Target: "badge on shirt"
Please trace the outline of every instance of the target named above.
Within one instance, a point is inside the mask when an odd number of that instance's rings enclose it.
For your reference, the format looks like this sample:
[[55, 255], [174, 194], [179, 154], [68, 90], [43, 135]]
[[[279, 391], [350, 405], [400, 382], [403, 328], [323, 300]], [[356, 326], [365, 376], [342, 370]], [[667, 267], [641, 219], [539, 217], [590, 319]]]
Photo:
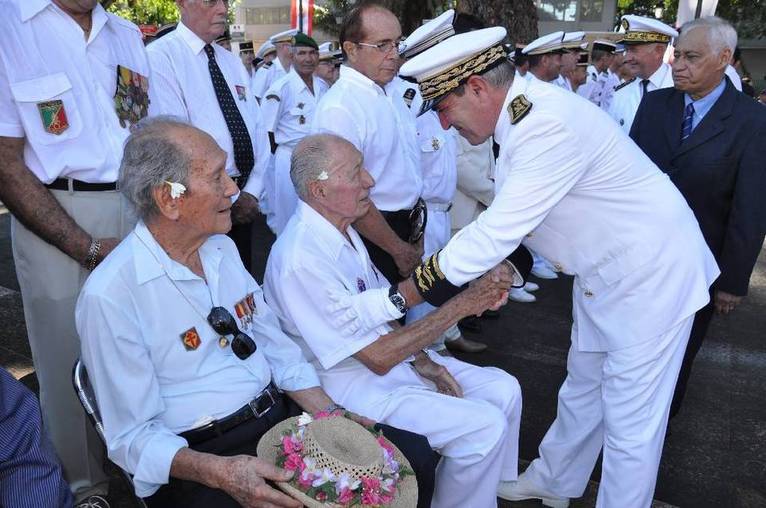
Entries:
[[247, 328], [252, 323], [254, 315], [257, 315], [257, 310], [254, 299], [254, 294], [250, 292], [247, 296], [235, 304], [234, 308], [243, 328]]
[[440, 147], [439, 139], [437, 138], [432, 138], [432, 146], [433, 150], [437, 151]]
[[49, 101], [38, 103], [37, 106], [40, 113], [45, 131], [55, 135], [59, 135], [65, 131], [69, 126], [67, 117], [62, 100], [52, 100], [54, 101]]
[[300, 125], [304, 125], [306, 123], [306, 119], [304, 115], [300, 115], [299, 118], [299, 123]]
[[186, 331], [181, 334], [181, 339], [184, 346], [187, 351], [192, 351], [198, 349], [201, 343], [201, 340], [195, 326]]
[[238, 98], [241, 101], [245, 101], [247, 100], [246, 93], [246, 87], [239, 85], [235, 85], [235, 88], [237, 92]]
[[137, 123], [143, 118], [147, 116], [149, 103], [148, 89], [149, 87], [148, 78], [126, 67], [119, 65], [117, 67], [117, 85], [114, 97], [116, 111], [121, 125], [124, 128]]
[[532, 107], [532, 104], [522, 93], [513, 99], [509, 104], [507, 110], [511, 117], [511, 124], [514, 125], [527, 115]]
[[366, 291], [366, 285], [363, 279], [359, 278], [357, 278], [357, 286], [359, 293]]

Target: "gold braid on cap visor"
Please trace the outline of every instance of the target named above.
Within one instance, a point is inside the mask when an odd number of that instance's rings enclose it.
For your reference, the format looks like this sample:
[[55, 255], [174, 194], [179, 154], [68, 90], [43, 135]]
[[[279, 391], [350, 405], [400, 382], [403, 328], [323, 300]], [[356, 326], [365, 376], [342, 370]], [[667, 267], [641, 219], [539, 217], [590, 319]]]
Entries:
[[433, 77], [422, 81], [419, 85], [423, 100], [426, 101], [439, 97], [455, 89], [466, 79], [472, 75], [481, 73], [485, 70], [492, 64], [501, 59], [506, 57], [506, 53], [501, 44], [490, 48], [479, 54], [462, 61]]
[[624, 33], [624, 38], [619, 42], [626, 43], [669, 43], [671, 40], [671, 36], [655, 32], [632, 31]]

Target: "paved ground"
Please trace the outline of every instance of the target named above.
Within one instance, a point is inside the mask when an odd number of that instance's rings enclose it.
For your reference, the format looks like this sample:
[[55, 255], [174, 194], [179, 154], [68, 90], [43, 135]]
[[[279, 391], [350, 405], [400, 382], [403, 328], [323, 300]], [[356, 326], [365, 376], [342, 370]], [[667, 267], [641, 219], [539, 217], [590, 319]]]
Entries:
[[[667, 440], [656, 491], [657, 506], [753, 508], [766, 507], [766, 342], [766, 254], [762, 254], [751, 283], [750, 296], [734, 315], [714, 320], [711, 331], [696, 362], [684, 408], [673, 424], [672, 431]], [[524, 407], [521, 431], [521, 457], [527, 461], [536, 457], [537, 445], [555, 416], [556, 393], [564, 377], [571, 319], [571, 278], [562, 278], [555, 281], [540, 281], [539, 302], [532, 304], [512, 304], [504, 308], [498, 320], [485, 320], [481, 339], [491, 345], [488, 353], [462, 357], [477, 364], [499, 366], [514, 374], [520, 381], [524, 394]], [[30, 386], [35, 385], [29, 350], [26, 341], [21, 302], [10, 253], [9, 216], [0, 215], [0, 364]], [[133, 506], [119, 479], [115, 478], [112, 489], [116, 507]], [[261, 230], [256, 241], [263, 246], [256, 255], [256, 266], [263, 267], [270, 235]], [[584, 497], [571, 503], [574, 508], [594, 506], [596, 487], [594, 483]], [[505, 508], [541, 506], [531, 503], [500, 503]], [[598, 480], [600, 472], [596, 470], [592, 478]]]

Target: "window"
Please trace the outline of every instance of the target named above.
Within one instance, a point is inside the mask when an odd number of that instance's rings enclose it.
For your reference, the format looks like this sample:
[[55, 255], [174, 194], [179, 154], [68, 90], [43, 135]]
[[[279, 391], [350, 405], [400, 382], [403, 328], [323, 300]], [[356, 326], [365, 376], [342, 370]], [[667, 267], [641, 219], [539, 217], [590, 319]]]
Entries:
[[603, 17], [604, 9], [604, 0], [535, 0], [539, 21], [547, 22], [601, 22]]
[[290, 6], [284, 7], [272, 7], [250, 8], [245, 8], [245, 24], [250, 25], [267, 25], [290, 24]]
[[604, 0], [581, 0], [580, 9], [580, 21], [596, 22], [600, 22], [603, 16]]

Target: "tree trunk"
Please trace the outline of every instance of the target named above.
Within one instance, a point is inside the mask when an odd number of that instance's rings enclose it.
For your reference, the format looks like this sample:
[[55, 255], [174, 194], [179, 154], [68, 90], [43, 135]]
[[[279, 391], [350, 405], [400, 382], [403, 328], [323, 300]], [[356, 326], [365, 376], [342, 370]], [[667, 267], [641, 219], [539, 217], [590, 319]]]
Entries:
[[482, 19], [489, 26], [502, 26], [506, 28], [510, 42], [527, 43], [538, 37], [537, 20], [537, 12], [533, 0], [459, 0], [457, 10], [475, 15]]

